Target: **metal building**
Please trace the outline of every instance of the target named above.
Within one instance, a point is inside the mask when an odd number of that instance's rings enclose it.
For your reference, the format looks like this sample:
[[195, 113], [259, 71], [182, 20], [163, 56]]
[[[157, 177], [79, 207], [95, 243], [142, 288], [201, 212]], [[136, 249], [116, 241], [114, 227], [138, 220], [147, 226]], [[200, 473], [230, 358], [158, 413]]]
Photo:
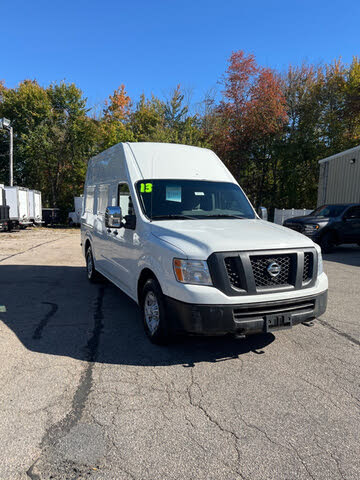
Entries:
[[342, 152], [323, 159], [319, 161], [320, 168], [317, 205], [319, 206], [328, 203], [360, 203], [360, 145]]

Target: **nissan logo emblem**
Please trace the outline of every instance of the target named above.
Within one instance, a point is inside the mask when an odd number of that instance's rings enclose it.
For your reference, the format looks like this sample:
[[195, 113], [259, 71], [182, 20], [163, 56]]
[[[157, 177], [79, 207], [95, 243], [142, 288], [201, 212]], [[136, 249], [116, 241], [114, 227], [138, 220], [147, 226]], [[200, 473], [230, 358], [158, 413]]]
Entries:
[[281, 270], [281, 268], [280, 266], [276, 261], [269, 263], [267, 267], [267, 271], [271, 277], [276, 277], [280, 274]]

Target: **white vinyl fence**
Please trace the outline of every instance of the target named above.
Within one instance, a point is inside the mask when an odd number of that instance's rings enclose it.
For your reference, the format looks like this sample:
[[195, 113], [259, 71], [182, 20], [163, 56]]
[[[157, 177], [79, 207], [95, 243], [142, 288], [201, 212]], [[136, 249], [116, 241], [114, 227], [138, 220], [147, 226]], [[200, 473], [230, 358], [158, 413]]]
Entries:
[[281, 225], [282, 225], [285, 220], [289, 218], [300, 216], [304, 216], [309, 214], [314, 210], [304, 209], [276, 209], [275, 207], [274, 216], [274, 223]]

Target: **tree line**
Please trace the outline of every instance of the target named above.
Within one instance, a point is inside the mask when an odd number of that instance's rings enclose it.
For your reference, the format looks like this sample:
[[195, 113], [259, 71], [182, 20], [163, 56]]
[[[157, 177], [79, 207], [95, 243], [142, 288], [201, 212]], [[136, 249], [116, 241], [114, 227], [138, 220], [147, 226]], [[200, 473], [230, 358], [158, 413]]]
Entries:
[[[123, 84], [105, 101], [100, 114], [94, 114], [82, 92], [76, 85], [62, 82], [43, 87], [35, 80], [24, 80], [15, 88], [8, 88], [4, 82], [0, 82], [0, 118], [5, 117], [11, 119], [14, 130], [14, 183], [42, 191], [44, 205], [61, 207], [64, 211], [72, 208], [73, 197], [82, 193], [88, 158], [119, 142], [144, 141], [181, 143], [211, 148], [220, 156], [247, 193], [255, 206], [264, 205], [270, 208], [312, 208], [316, 206], [318, 175], [318, 160], [360, 144], [360, 60], [355, 57], [349, 66], [338, 59], [331, 64], [290, 66], [287, 71], [281, 73], [259, 65], [253, 55], [238, 51], [231, 55], [219, 84], [220, 95], [208, 94], [196, 109], [186, 101], [186, 92], [178, 85], [167, 99], [142, 95], [136, 100], [130, 99]], [[8, 135], [0, 129], [0, 183], [8, 183]]]

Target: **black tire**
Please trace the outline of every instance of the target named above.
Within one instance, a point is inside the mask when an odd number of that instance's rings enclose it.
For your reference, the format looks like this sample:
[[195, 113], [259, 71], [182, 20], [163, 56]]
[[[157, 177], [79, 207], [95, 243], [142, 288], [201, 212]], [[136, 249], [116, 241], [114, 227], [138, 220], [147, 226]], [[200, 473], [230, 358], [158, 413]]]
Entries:
[[86, 257], [86, 268], [87, 276], [88, 280], [92, 283], [96, 283], [100, 280], [101, 276], [97, 271], [95, 268], [91, 247], [89, 246], [86, 252], [85, 259]]
[[[148, 279], [143, 288], [141, 298], [141, 306], [144, 329], [151, 342], [155, 344], [162, 345], [168, 344], [171, 338], [167, 321], [163, 294], [159, 283], [154, 279]], [[154, 320], [149, 320], [149, 309], [147, 313], [147, 308], [151, 308], [148, 302], [152, 300], [153, 298], [157, 305], [153, 304], [154, 312], [158, 311], [158, 318]]]
[[325, 232], [321, 238], [320, 243], [321, 248], [324, 253], [330, 253], [334, 250], [335, 244], [336, 246], [335, 238], [332, 232]]

